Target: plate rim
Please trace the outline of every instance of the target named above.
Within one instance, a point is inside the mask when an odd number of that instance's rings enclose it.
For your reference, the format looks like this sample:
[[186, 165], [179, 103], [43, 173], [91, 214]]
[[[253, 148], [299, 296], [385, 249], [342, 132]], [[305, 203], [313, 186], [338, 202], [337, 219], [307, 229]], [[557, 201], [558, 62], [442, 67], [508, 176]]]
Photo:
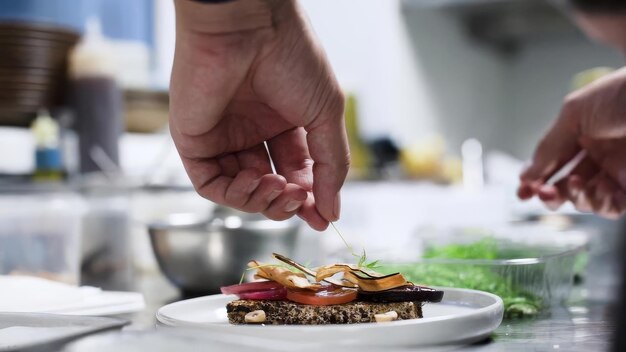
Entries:
[[[335, 324], [331, 326], [335, 329], [340, 329], [369, 328], [376, 327], [377, 329], [389, 327], [393, 327], [409, 325], [418, 325], [449, 320], [455, 320], [464, 318], [470, 316], [486, 314], [492, 311], [496, 312], [500, 309], [500, 325], [503, 318], [504, 305], [502, 299], [493, 293], [477, 290], [462, 288], [444, 287], [430, 286], [444, 291], [444, 300], [441, 302], [445, 302], [445, 294], [446, 290], [489, 297], [494, 300], [491, 304], [466, 312], [458, 314], [396, 321], [385, 324], [371, 323], [347, 324]], [[211, 299], [215, 300], [231, 296], [235, 299], [234, 295], [215, 294], [188, 299], [175, 302], [162, 306], [158, 309], [155, 315], [157, 322], [171, 328], [205, 327], [210, 327], [211, 325], [222, 326], [223, 322], [207, 323], [200, 323], [188, 322], [167, 316], [163, 314], [163, 309], [170, 309], [175, 306]], [[248, 330], [265, 329], [269, 326], [276, 327], [287, 330], [297, 330], [301, 329], [302, 325], [273, 325], [255, 326], [237, 325], [238, 330], [243, 328]], [[316, 325], [312, 326], [307, 326], [307, 330], [313, 330], [328, 329], [328, 325]], [[440, 304], [438, 303], [428, 303], [431, 304]]]

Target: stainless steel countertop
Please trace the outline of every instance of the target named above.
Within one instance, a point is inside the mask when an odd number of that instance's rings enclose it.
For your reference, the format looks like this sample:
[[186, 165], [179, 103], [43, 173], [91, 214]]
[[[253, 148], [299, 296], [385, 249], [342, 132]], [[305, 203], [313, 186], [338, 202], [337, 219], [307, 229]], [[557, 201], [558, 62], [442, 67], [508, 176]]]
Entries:
[[[597, 352], [609, 350], [611, 336], [614, 330], [613, 325], [610, 321], [611, 306], [604, 300], [598, 301], [584, 297], [585, 289], [579, 286], [574, 293], [575, 299], [565, 306], [553, 308], [550, 314], [536, 319], [528, 320], [504, 321], [490, 339], [471, 346], [450, 346], [432, 349], [414, 348], [384, 349], [385, 352], [394, 351], [473, 351], [477, 352], [556, 351], [592, 351]], [[118, 350], [122, 348], [126, 351], [169, 351], [173, 350], [186, 351], [221, 351], [227, 346], [230, 352], [248, 351], [249, 347], [242, 346], [239, 341], [231, 346], [203, 331], [175, 331], [179, 334], [172, 334], [171, 329], [155, 329], [154, 313], [161, 305], [172, 301], [177, 293], [164, 281], [153, 277], [143, 281], [152, 293], [146, 296], [148, 305], [145, 311], [132, 317], [133, 324], [121, 331], [84, 338], [69, 346], [67, 350], [73, 352]], [[269, 346], [265, 345], [266, 350], [294, 350], [286, 347]], [[358, 348], [359, 352], [381, 350], [374, 348]], [[309, 349], [302, 347], [298, 351], [319, 350], [319, 348]], [[342, 345], [341, 351], [353, 350]]]
[[[621, 235], [617, 233], [600, 234], [593, 238], [588, 270], [583, 283], [575, 286], [569, 301], [564, 305], [553, 307], [549, 313], [535, 319], [525, 320], [505, 320], [489, 340], [470, 346], [447, 347], [442, 350], [489, 352], [504, 351], [510, 352], [521, 351], [609, 351], [611, 337], [614, 331], [611, 315], [614, 310], [611, 303], [617, 290], [617, 265], [616, 261], [618, 250], [617, 240]], [[155, 272], [139, 275], [135, 283], [136, 289], [144, 293], [147, 307], [143, 312], [130, 316], [132, 324], [120, 332], [107, 335], [108, 342], [114, 341], [108, 348], [116, 347], [115, 342], [122, 346], [134, 338], [143, 341], [157, 341], [166, 350], [180, 346], [184, 350], [206, 349], [207, 343], [200, 338], [201, 332], [192, 332], [184, 338], [178, 336], [179, 342], [161, 329], [155, 329], [155, 312], [161, 306], [179, 299], [177, 290], [168, 283], [161, 274]], [[80, 343], [72, 351], [84, 351]], [[137, 351], [149, 346], [138, 344]], [[407, 351], [418, 350], [408, 348], [397, 351]]]

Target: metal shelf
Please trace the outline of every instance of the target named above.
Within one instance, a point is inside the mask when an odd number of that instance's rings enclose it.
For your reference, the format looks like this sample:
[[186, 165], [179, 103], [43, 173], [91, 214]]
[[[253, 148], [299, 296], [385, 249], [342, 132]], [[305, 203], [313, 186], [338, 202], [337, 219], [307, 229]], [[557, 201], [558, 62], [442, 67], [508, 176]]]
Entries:
[[426, 10], [445, 11], [459, 18], [465, 26], [467, 32], [471, 38], [491, 46], [504, 53], [515, 53], [526, 41], [538, 38], [544, 38], [575, 35], [579, 33], [564, 13], [544, 0], [403, 0], [403, 8], [405, 12]]

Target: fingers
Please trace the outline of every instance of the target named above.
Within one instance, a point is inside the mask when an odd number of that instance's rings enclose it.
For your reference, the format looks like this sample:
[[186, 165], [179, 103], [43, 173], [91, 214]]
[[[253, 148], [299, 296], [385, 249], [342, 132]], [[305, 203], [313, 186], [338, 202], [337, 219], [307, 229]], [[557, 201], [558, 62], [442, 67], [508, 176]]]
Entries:
[[236, 176], [239, 172], [241, 168], [237, 159], [235, 155], [230, 154], [216, 159], [221, 169], [221, 173], [225, 176], [231, 177], [232, 178]]
[[590, 182], [588, 182], [585, 188], [584, 193], [586, 197], [589, 201], [593, 212], [601, 216], [608, 218], [617, 215], [617, 210], [614, 206], [613, 200], [613, 196], [618, 190], [617, 185], [604, 174], [600, 173], [593, 178]]
[[240, 169], [248, 169], [250, 168], [258, 170], [263, 174], [273, 174], [272, 169], [270, 164], [270, 160], [264, 145], [263, 144], [259, 144], [251, 148], [236, 153], [237, 163]]
[[300, 187], [294, 184], [287, 184], [283, 191], [269, 206], [263, 213], [265, 216], [273, 220], [280, 221], [290, 218], [298, 212], [307, 198], [307, 192]]
[[582, 212], [593, 212], [605, 218], [614, 219], [619, 217], [626, 209], [626, 198], [619, 185], [604, 173], [599, 173], [585, 183], [582, 178], [575, 176], [570, 177], [568, 184], [570, 191], [570, 198], [576, 209]]
[[517, 192], [519, 197], [524, 200], [532, 197], [537, 194], [545, 181], [575, 156], [580, 150], [577, 133], [577, 121], [579, 112], [575, 106], [566, 104], [562, 110], [560, 115], [554, 124], [545, 135], [540, 142], [535, 152], [532, 160], [530, 164], [523, 172], [520, 177], [521, 182]]
[[287, 184], [286, 180], [281, 175], [267, 174], [262, 177], [259, 185], [251, 195], [247, 203], [237, 209], [252, 213], [265, 211], [269, 208], [270, 204], [282, 194]]
[[[269, 162], [265, 149], [256, 148], [245, 152], [239, 156], [231, 154], [217, 158], [199, 159], [192, 159], [181, 156], [184, 165], [196, 190], [202, 196], [216, 203], [248, 212], [262, 212], [268, 210], [273, 201], [281, 195], [286, 187], [287, 183], [284, 177], [271, 173]], [[301, 190], [300, 199], [304, 199], [307, 193]], [[252, 165], [257, 167], [240, 168]]]
[[247, 212], [260, 212], [265, 211], [269, 208], [273, 201], [279, 197], [285, 191], [286, 181], [281, 176], [269, 174], [263, 175], [256, 169], [248, 169], [240, 171], [235, 178], [231, 181], [226, 190], [223, 203], [219, 203]]
[[569, 198], [569, 193], [566, 181], [562, 181], [554, 185], [544, 185], [539, 188], [538, 193], [539, 197], [549, 209], [554, 211], [559, 209]]
[[[261, 184], [261, 179], [263, 175], [256, 169], [246, 169], [236, 174], [236, 175], [229, 184], [224, 194], [224, 204], [241, 210], [249, 201], [252, 194], [258, 189]], [[268, 187], [265, 184], [264, 187]]]
[[[626, 187], [626, 163], [622, 153], [626, 148], [626, 126], [623, 122], [623, 99], [626, 74], [626, 70], [621, 70], [574, 93], [567, 98], [559, 117], [540, 143], [528, 168], [522, 173], [518, 196], [522, 199], [529, 199], [537, 194], [550, 208], [556, 208], [569, 199], [580, 211], [592, 211], [604, 217], [616, 217], [624, 212], [625, 205], [624, 191]], [[544, 184], [548, 179], [578, 152], [583, 147], [595, 165], [588, 168], [587, 172], [572, 173], [566, 181], [550, 186]]]
[[[287, 219], [297, 214], [306, 221], [316, 230], [323, 230], [328, 226], [328, 222], [317, 212], [312, 193], [306, 191], [302, 186], [288, 182], [282, 175], [272, 174], [268, 156], [263, 145], [238, 153], [210, 159], [188, 159], [183, 157], [183, 162], [199, 194], [206, 198], [219, 204], [231, 207], [248, 212], [261, 212], [270, 219], [279, 221]], [[290, 177], [294, 177], [293, 172], [286, 172]]]
[[313, 160], [310, 156], [306, 138], [306, 131], [302, 128], [295, 128], [284, 132], [268, 141], [268, 148], [277, 172], [285, 177], [288, 182], [296, 184], [300, 186], [307, 191], [311, 191], [313, 183]]
[[[287, 131], [268, 141], [268, 147], [277, 172], [285, 177], [289, 183], [300, 186], [304, 192], [306, 201], [300, 202], [301, 210], [299, 207], [298, 215], [313, 228], [320, 231], [325, 229], [328, 225], [328, 221], [321, 216], [315, 205], [315, 200], [312, 193], [313, 185], [313, 161], [309, 153], [306, 137], [306, 131], [302, 128], [296, 128]], [[295, 202], [296, 198], [291, 200]]]
[[615, 219], [616, 219], [620, 217], [626, 213], [626, 192], [620, 189], [617, 193], [614, 194], [613, 199], [613, 205], [615, 210], [615, 214], [613, 214], [608, 218]]
[[575, 202], [577, 195], [577, 189], [572, 189], [572, 180], [574, 180], [574, 186], [576, 186], [576, 182], [580, 182], [583, 186], [593, 177], [599, 172], [599, 168], [590, 157], [585, 157], [572, 171], [569, 177], [556, 183], [555, 185], [540, 185], [538, 188], [537, 194], [541, 200], [545, 203], [548, 208], [552, 210], [556, 210], [568, 200]]
[[313, 171], [313, 191], [316, 207], [322, 217], [329, 221], [336, 221], [340, 215], [340, 190], [347, 174], [350, 162], [349, 148], [343, 118], [343, 102], [341, 107], [329, 110], [326, 116], [320, 116], [313, 125], [307, 126], [307, 142], [311, 156], [314, 160]]
[[602, 140], [587, 138], [581, 138], [580, 141], [581, 145], [588, 151], [590, 155], [603, 170], [614, 180], [620, 185], [622, 189], [626, 189], [626, 160], [623, 156], [624, 152], [626, 149], [626, 139], [610, 139]]
[[546, 205], [550, 210], [556, 210], [567, 201], [570, 201], [578, 211], [585, 212], [593, 212], [603, 217], [613, 219], [619, 217], [626, 209], [626, 198], [623, 191], [619, 185], [597, 165], [591, 157], [587, 157], [573, 170], [570, 176], [554, 185], [544, 185], [540, 186], [537, 193], [539, 197]]
[[226, 191], [224, 198], [224, 204], [246, 212], [262, 212], [269, 218], [275, 220], [284, 220], [294, 215], [300, 206], [306, 198], [306, 191], [295, 185], [288, 185], [284, 177], [273, 174], [268, 156], [264, 145], [260, 144], [252, 148], [237, 153], [218, 158], [218, 163], [222, 168], [222, 172], [227, 174], [235, 172], [235, 176]]
[[577, 210], [584, 213], [588, 213], [593, 211], [593, 208], [591, 204], [591, 201], [588, 196], [587, 192], [585, 192], [585, 186], [586, 182], [581, 177], [577, 176], [571, 176], [568, 181], [569, 185], [569, 198]]
[[305, 221], [314, 229], [318, 231], [325, 231], [329, 224], [329, 221], [322, 217], [319, 212], [316, 206], [313, 193], [309, 192], [307, 198], [298, 213], [298, 216]]

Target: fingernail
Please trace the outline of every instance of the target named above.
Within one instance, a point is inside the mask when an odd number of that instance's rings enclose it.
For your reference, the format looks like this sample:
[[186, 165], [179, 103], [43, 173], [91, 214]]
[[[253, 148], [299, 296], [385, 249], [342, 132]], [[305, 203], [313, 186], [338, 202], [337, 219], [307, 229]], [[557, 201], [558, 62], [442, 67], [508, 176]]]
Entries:
[[333, 215], [334, 217], [333, 221], [335, 221], [339, 219], [340, 209], [340, 202], [341, 204], [340, 198], [340, 194], [338, 193], [335, 198], [334, 203]]
[[254, 192], [259, 185], [261, 181], [262, 180], [258, 179], [251, 182], [246, 189], [247, 193], [251, 193]]
[[284, 211], [288, 213], [296, 210], [301, 207], [303, 203], [301, 201], [291, 200], [286, 205], [284, 209]]
[[282, 192], [282, 190], [273, 190], [268, 196], [268, 201], [270, 201], [270, 202], [277, 198]]

